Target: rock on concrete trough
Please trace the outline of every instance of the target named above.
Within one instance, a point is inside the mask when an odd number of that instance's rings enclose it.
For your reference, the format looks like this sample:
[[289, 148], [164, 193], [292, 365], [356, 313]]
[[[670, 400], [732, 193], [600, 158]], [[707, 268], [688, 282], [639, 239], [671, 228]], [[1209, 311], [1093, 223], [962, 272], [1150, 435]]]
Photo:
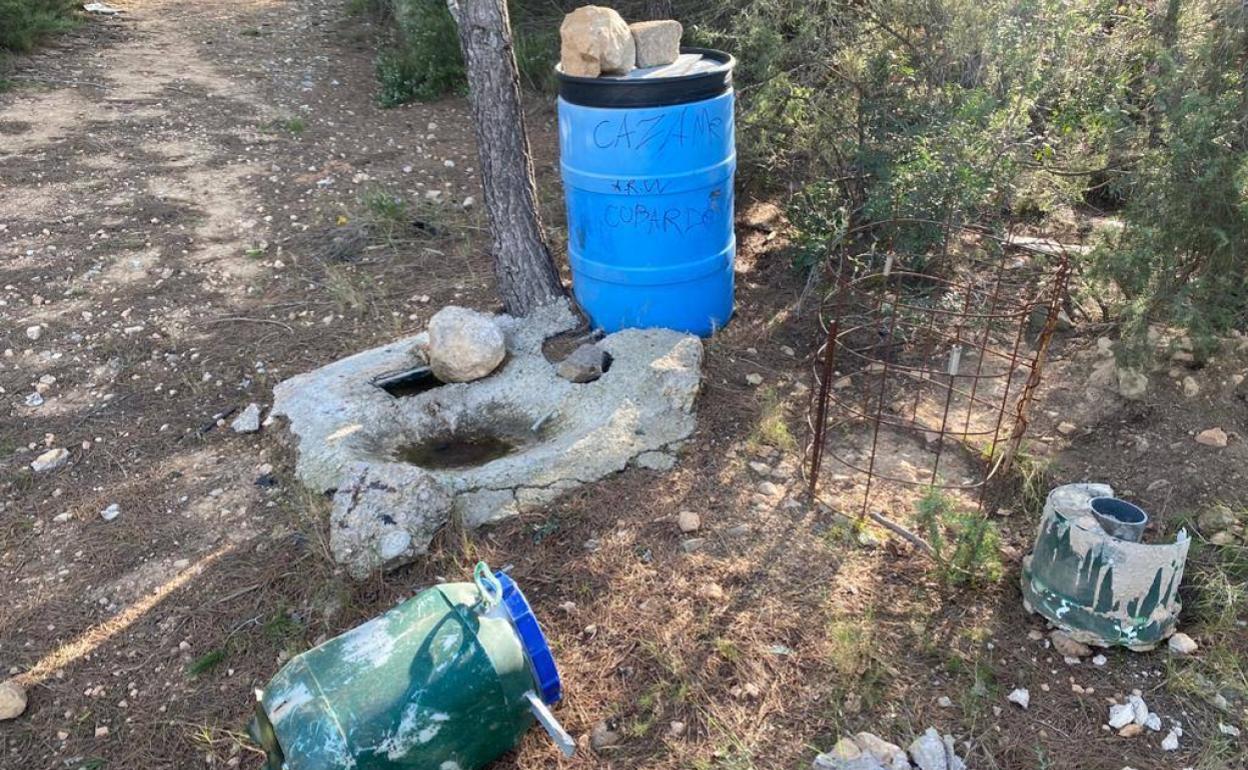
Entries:
[[506, 354], [504, 337], [493, 318], [477, 311], [456, 306], [448, 306], [435, 313], [428, 325], [428, 360], [435, 376], [444, 383], [468, 382], [488, 376], [503, 360]]

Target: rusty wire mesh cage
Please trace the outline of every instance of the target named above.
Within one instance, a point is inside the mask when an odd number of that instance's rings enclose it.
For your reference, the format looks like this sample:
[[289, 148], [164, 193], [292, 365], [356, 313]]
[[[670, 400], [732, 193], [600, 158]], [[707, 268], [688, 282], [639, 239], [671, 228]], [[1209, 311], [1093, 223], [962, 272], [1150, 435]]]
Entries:
[[982, 510], [992, 481], [1008, 470], [1028, 425], [1028, 410], [1040, 378], [1045, 352], [1060, 315], [1070, 262], [1060, 250], [1031, 239], [1023, 241], [966, 226], [948, 234], [945, 253], [937, 259], [896, 254], [840, 255], [831, 264], [836, 279], [821, 308], [820, 321], [826, 336], [815, 358], [815, 381], [809, 413], [808, 480], [811, 493], [817, 496], [833, 461], [833, 477], [854, 494], [861, 487], [860, 516], [866, 515], [880, 487], [935, 487], [961, 495]]

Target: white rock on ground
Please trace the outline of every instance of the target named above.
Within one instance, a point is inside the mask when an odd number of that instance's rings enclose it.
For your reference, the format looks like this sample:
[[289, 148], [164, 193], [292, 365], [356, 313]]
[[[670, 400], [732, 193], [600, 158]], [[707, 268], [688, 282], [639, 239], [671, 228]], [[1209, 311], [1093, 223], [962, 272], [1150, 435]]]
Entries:
[[25, 331], [26, 337], [32, 341], [37, 341], [42, 337], [43, 329], [41, 325], [33, 325], [28, 327]]
[[1029, 706], [1030, 698], [1029, 691], [1025, 688], [1016, 688], [1007, 695], [1007, 700], [1016, 704], [1026, 710]]
[[0, 720], [9, 720], [20, 716], [25, 710], [27, 706], [27, 696], [25, 690], [13, 680], [0, 683]]
[[933, 728], [929, 728], [911, 743], [908, 749], [912, 761], [919, 770], [950, 770], [944, 742], [938, 732]]
[[678, 525], [681, 531], [686, 533], [696, 531], [700, 528], [701, 522], [699, 514], [693, 511], [684, 510], [678, 513]]
[[57, 469], [65, 465], [69, 458], [69, 453], [67, 449], [63, 448], [54, 448], [46, 451], [39, 455], [30, 465], [31, 469], [36, 473], [49, 471]]
[[348, 470], [346, 481], [335, 493], [330, 518], [330, 550], [336, 562], [343, 565], [354, 579], [364, 580], [376, 569], [389, 569], [411, 561], [416, 556], [427, 552], [430, 541], [441, 526], [451, 517], [451, 497], [431, 474], [416, 467], [391, 463], [375, 464], [355, 463]]
[[590, 5], [576, 9], [565, 16], [560, 28], [561, 44], [561, 63], [564, 74], [582, 77], [597, 77], [602, 74], [625, 74], [635, 68], [636, 48], [633, 36], [623, 18], [613, 9]]
[[1198, 648], [1198, 644], [1187, 634], [1181, 632], [1177, 632], [1172, 635], [1168, 641], [1168, 647], [1171, 652], [1181, 655], [1190, 655], [1195, 653]]
[[1174, 731], [1170, 731], [1161, 743], [1161, 748], [1165, 751], [1176, 751], [1179, 747], [1179, 737]]
[[254, 433], [260, 431], [261, 411], [259, 404], [252, 402], [245, 408], [241, 414], [232, 421], [231, 428], [235, 433], [244, 434]]
[[684, 27], [676, 20], [657, 20], [633, 23], [628, 26], [633, 38], [636, 51], [636, 67], [643, 68], [662, 66], [675, 62], [680, 52], [680, 43]]
[[504, 359], [506, 351], [503, 333], [491, 316], [459, 306], [447, 306], [436, 313], [430, 320], [428, 327], [429, 340], [428, 351], [429, 364], [438, 380], [449, 383], [473, 381], [489, 375]]
[[1116, 729], [1122, 728], [1133, 721], [1134, 717], [1134, 711], [1132, 706], [1129, 704], [1114, 704], [1110, 706], [1107, 723], [1111, 728]]
[[117, 518], [121, 513], [119, 505], [116, 503], [112, 503], [100, 512], [100, 517], [105, 521], [111, 521]]
[[910, 763], [904, 750], [899, 746], [889, 742], [869, 732], [859, 732], [854, 737], [856, 743], [864, 752], [873, 756], [891, 770], [897, 770], [901, 768], [910, 768]]
[[1145, 725], [1148, 720], [1149, 710], [1144, 700], [1140, 696], [1132, 694], [1128, 699], [1128, 703], [1132, 709], [1134, 723], [1141, 726]]

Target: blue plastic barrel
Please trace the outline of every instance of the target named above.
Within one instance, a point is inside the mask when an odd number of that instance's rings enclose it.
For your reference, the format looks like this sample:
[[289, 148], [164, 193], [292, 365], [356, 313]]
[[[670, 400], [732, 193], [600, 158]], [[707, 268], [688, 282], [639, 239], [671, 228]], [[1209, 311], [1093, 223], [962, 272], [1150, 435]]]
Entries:
[[736, 162], [734, 135], [734, 95], [731, 85], [732, 57], [718, 51], [686, 48], [676, 63], [619, 77], [581, 78], [561, 74], [558, 107], [562, 174], [567, 209], [569, 257], [575, 297], [594, 325], [609, 332], [631, 327], [664, 327], [706, 336], [725, 325], [733, 313], [735, 239], [733, 229], [733, 184]]

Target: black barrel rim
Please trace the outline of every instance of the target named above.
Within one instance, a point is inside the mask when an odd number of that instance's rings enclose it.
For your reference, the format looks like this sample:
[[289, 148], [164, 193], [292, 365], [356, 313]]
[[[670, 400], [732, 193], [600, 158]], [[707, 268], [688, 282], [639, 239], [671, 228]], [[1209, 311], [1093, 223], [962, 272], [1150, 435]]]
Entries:
[[638, 79], [603, 77], [594, 78], [566, 75], [556, 65], [556, 74], [559, 81], [559, 95], [564, 101], [581, 106], [592, 107], [623, 108], [669, 106], [707, 100], [732, 90], [732, 72], [737, 61], [732, 55], [715, 49], [692, 47], [681, 47], [681, 54], [698, 54], [718, 62], [722, 65], [707, 71], [671, 77]]

